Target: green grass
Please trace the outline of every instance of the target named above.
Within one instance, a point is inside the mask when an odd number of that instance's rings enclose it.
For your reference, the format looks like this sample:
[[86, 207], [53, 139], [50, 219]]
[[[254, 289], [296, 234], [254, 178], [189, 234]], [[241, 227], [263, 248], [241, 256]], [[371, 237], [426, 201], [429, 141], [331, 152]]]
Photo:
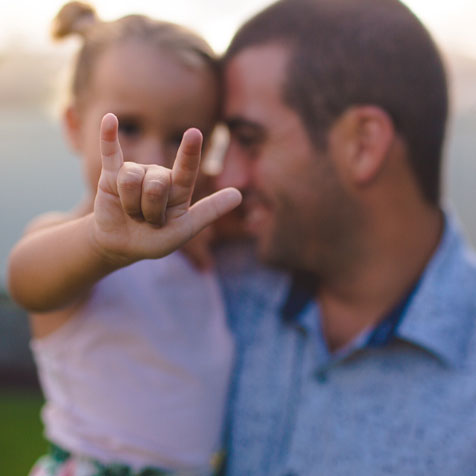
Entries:
[[33, 464], [47, 449], [47, 444], [42, 435], [42, 424], [40, 420], [40, 410], [44, 400], [38, 393], [21, 390], [10, 390], [0, 389], [0, 447], [1, 451], [0, 462], [0, 475], [5, 476], [27, 476]]

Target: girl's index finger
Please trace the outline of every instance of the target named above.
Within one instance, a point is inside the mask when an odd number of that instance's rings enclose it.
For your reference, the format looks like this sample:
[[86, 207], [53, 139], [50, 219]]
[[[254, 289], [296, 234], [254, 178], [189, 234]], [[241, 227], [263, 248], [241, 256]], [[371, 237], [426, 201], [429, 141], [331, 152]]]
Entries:
[[118, 137], [118, 119], [114, 114], [108, 113], [102, 119], [100, 131], [100, 147], [102, 162], [102, 168], [108, 172], [118, 172], [123, 163], [123, 156]]
[[172, 170], [172, 183], [173, 185], [169, 199], [169, 205], [173, 206], [190, 200], [199, 168], [202, 143], [203, 139], [202, 134], [198, 129], [191, 128], [184, 133]]

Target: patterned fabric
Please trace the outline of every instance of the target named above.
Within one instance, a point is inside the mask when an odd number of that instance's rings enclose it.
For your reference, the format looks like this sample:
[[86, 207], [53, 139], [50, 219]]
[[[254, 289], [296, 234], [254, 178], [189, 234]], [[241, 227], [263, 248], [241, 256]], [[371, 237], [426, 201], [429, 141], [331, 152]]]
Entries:
[[241, 250], [228, 252], [222, 262], [224, 288], [229, 307], [230, 321], [237, 340], [237, 359], [229, 409], [227, 444], [228, 450], [227, 475], [294, 476], [330, 475], [335, 476], [402, 475], [423, 476], [474, 475], [476, 470], [476, 257], [467, 246], [452, 219], [448, 218], [440, 246], [427, 266], [390, 339], [377, 339], [382, 345], [369, 345], [368, 333], [358, 338], [342, 352], [330, 354], [321, 331], [319, 303], [304, 301], [298, 307], [299, 319], [283, 319], [282, 309], [292, 283], [289, 276], [261, 268]]
[[[49, 454], [39, 459], [31, 471], [29, 476], [212, 476], [211, 473], [200, 473], [185, 471], [167, 471], [157, 468], [148, 467], [140, 470], [135, 470], [130, 467], [123, 464], [103, 464], [90, 458], [72, 455], [71, 453], [57, 446], [52, 444]], [[220, 457], [217, 455], [215, 463], [219, 463]]]
[[79, 456], [72, 455], [67, 451], [55, 445], [51, 445], [51, 449], [49, 454], [40, 458], [31, 471], [29, 476], [179, 476], [183, 475], [192, 476], [191, 473], [183, 472], [171, 472], [149, 467], [136, 471], [126, 465], [120, 464], [112, 464], [106, 465], [88, 458]]
[[[293, 323], [306, 329], [306, 323], [305, 319], [306, 315], [303, 311], [306, 306], [312, 305], [317, 285], [317, 281], [314, 276], [307, 274], [300, 273], [293, 276], [288, 296], [281, 309], [281, 313], [283, 321], [290, 324]], [[401, 300], [385, 315], [381, 319], [374, 328], [363, 331], [353, 344], [354, 348], [357, 341], [360, 344], [366, 340], [365, 347], [374, 347], [383, 346], [389, 343], [396, 335], [397, 329], [401, 322], [409, 305], [419, 286], [418, 281]], [[310, 328], [313, 328], [312, 322]]]

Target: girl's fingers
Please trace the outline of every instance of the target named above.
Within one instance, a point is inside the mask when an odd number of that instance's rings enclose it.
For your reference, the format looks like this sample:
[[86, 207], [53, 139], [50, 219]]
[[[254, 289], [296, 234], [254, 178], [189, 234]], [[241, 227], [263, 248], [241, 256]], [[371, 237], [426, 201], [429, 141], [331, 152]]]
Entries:
[[143, 218], [142, 214], [141, 203], [142, 187], [145, 174], [145, 170], [143, 166], [132, 162], [125, 162], [119, 170], [117, 174], [117, 192], [119, 196], [123, 210], [130, 216], [134, 218], [141, 219]]
[[239, 205], [242, 199], [241, 193], [236, 188], [227, 188], [218, 191], [202, 199], [196, 203], [190, 208], [186, 218], [188, 221], [188, 228], [190, 231], [192, 236]]
[[[179, 219], [177, 225], [172, 226], [171, 233], [186, 234], [181, 239], [187, 239], [241, 203], [241, 195], [237, 189], [225, 189], [203, 199], [189, 209], [189, 205], [199, 168], [202, 142], [202, 133], [197, 129], [190, 129], [185, 132], [172, 170], [160, 166], [139, 164], [131, 162], [124, 162], [118, 139], [118, 120], [113, 114], [106, 114], [101, 125], [101, 152], [103, 167], [101, 181], [114, 178], [113, 182], [125, 213], [135, 219], [144, 220], [152, 225], [162, 227], [169, 220]], [[114, 194], [114, 190], [104, 190]]]
[[173, 207], [183, 204], [186, 208], [189, 205], [195, 182], [199, 168], [202, 143], [202, 133], [197, 129], [192, 128], [187, 130], [184, 134], [172, 169], [172, 177], [173, 187], [169, 199], [169, 206]]
[[143, 216], [146, 221], [152, 225], [161, 226], [165, 224], [167, 204], [172, 181], [170, 170], [159, 166], [148, 166], [142, 185], [141, 207]]
[[123, 163], [123, 156], [118, 137], [118, 119], [114, 114], [108, 113], [102, 119], [100, 131], [100, 147], [102, 162], [102, 167], [104, 171], [117, 174]]

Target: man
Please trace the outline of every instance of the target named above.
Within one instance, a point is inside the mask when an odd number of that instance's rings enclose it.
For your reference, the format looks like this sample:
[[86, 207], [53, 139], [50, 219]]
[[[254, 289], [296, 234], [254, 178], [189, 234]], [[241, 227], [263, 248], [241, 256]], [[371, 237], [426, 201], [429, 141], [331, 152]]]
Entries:
[[260, 257], [267, 263], [286, 269], [293, 278], [260, 269], [251, 270], [235, 258], [237, 272], [227, 285], [227, 292], [238, 342], [239, 356], [231, 401], [228, 473], [232, 475], [433, 475], [474, 474], [476, 466], [476, 260], [468, 251], [452, 217], [442, 212], [440, 204], [441, 159], [447, 113], [447, 84], [441, 59], [430, 36], [412, 13], [396, 0], [282, 0], [255, 16], [238, 31], [224, 57], [226, 98], [224, 112], [232, 136], [221, 181], [242, 190], [248, 227], [256, 235]]

